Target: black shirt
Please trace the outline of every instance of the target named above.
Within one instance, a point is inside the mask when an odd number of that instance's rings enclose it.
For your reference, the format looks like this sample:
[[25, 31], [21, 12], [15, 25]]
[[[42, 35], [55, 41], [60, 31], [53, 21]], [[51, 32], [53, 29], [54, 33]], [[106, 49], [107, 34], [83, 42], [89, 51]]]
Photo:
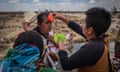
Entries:
[[[75, 53], [69, 57], [68, 56], [67, 52], [63, 50], [61, 50], [59, 51], [59, 55], [62, 67], [64, 70], [69, 70], [82, 67], [86, 66], [90, 66], [96, 64], [96, 63], [100, 58], [102, 55], [104, 51], [104, 40], [103, 39], [99, 39], [95, 38], [97, 39], [93, 39], [88, 43], [83, 46]], [[79, 34], [85, 37], [82, 32], [82, 31], [81, 27], [77, 24], [71, 21], [70, 21], [68, 25], [70, 28]]]

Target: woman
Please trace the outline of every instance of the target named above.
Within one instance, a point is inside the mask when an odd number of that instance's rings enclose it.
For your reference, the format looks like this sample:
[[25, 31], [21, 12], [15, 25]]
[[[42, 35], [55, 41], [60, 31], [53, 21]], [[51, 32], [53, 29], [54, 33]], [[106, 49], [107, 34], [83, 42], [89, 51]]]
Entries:
[[[45, 12], [41, 13], [37, 16], [37, 24], [36, 28], [32, 29], [37, 32], [41, 35], [43, 40], [45, 53], [43, 54], [45, 54], [43, 60], [44, 63], [49, 66], [55, 69], [56, 69], [56, 67], [58, 59], [56, 55], [57, 51], [56, 46], [53, 40], [53, 33], [51, 32], [52, 24], [52, 23], [54, 20], [51, 14], [52, 13]], [[30, 28], [29, 27], [29, 23], [25, 22], [23, 23], [23, 27], [25, 30], [29, 30]]]
[[38, 69], [37, 63], [38, 61], [41, 57], [41, 55], [43, 51], [43, 42], [41, 37], [37, 32], [33, 31], [27, 31], [22, 33], [21, 33], [15, 41], [15, 43], [13, 47], [13, 52], [11, 56], [7, 59], [2, 62], [2, 65], [0, 69], [1, 70], [0, 72], [37, 72], [37, 67]]

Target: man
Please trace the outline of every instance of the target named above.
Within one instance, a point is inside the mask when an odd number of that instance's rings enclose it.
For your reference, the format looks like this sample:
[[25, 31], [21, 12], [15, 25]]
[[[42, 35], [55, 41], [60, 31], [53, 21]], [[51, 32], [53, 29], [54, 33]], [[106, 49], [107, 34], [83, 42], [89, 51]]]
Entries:
[[58, 44], [59, 55], [62, 67], [65, 70], [69, 70], [77, 68], [79, 68], [78, 72], [110, 72], [109, 65], [108, 52], [108, 48], [106, 47], [108, 47], [105, 41], [104, 42], [105, 35], [106, 37], [105, 33], [109, 27], [111, 23], [111, 16], [109, 12], [102, 8], [96, 7], [95, 8], [87, 9], [89, 10], [85, 12], [86, 17], [84, 21], [82, 22], [82, 26], [80, 26], [74, 22], [66, 19], [66, 18], [62, 16], [58, 13], [55, 13], [55, 16], [56, 18], [61, 20], [67, 24], [69, 28], [70, 28], [76, 32], [83, 36], [87, 39], [87, 43], [83, 46], [75, 53], [69, 57], [68, 56], [66, 51], [64, 51], [64, 46], [63, 44], [59, 39]]

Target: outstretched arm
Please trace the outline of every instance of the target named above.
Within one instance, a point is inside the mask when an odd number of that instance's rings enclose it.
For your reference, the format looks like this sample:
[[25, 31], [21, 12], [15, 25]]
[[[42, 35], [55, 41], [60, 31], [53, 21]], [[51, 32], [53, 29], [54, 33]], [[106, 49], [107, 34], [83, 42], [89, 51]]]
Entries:
[[54, 17], [58, 19], [63, 21], [67, 26], [68, 24], [69, 29], [70, 27], [71, 29], [84, 37], [85, 37], [83, 33], [82, 34], [82, 30], [81, 26], [73, 21], [71, 21], [69, 20], [59, 13], [54, 13]]

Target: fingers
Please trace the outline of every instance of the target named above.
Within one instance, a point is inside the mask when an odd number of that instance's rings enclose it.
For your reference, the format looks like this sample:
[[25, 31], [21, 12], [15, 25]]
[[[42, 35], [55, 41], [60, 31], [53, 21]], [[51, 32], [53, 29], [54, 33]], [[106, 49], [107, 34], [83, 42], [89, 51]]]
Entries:
[[66, 24], [70, 23], [68, 22], [70, 21], [61, 14], [57, 12], [55, 12], [53, 13], [54, 17], [55, 18], [61, 20]]
[[27, 31], [31, 28], [29, 28], [29, 23], [25, 21], [23, 21], [22, 24], [24, 30]]
[[60, 19], [63, 17], [60, 13], [54, 12], [53, 15], [55, 18]]

